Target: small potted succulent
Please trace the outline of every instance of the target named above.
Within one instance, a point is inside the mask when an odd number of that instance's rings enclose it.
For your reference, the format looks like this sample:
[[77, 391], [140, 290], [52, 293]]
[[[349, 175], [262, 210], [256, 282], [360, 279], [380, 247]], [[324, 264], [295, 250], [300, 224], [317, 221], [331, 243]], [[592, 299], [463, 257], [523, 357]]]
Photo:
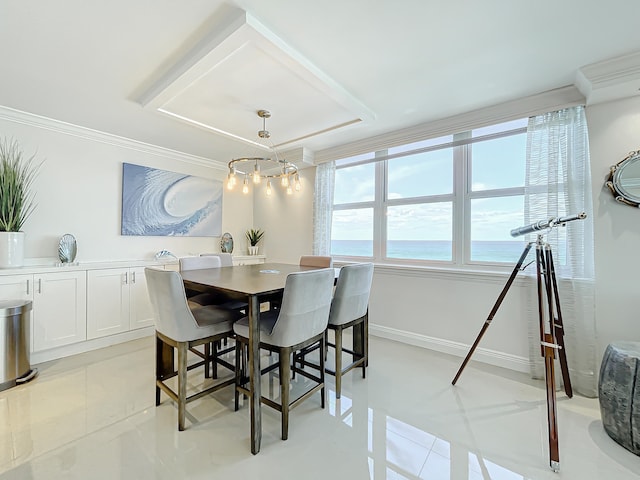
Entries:
[[264, 235], [264, 231], [257, 229], [250, 229], [246, 231], [245, 235], [249, 243], [248, 250], [250, 255], [258, 255], [258, 244]]

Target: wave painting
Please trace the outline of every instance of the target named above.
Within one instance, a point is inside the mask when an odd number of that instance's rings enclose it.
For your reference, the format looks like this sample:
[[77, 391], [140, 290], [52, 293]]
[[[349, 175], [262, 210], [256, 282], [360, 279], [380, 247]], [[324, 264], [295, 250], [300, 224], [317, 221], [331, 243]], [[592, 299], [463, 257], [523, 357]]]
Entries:
[[220, 237], [222, 228], [222, 200], [223, 186], [221, 181], [213, 180], [131, 164], [123, 163], [122, 206], [122, 235], [145, 236], [177, 236]]

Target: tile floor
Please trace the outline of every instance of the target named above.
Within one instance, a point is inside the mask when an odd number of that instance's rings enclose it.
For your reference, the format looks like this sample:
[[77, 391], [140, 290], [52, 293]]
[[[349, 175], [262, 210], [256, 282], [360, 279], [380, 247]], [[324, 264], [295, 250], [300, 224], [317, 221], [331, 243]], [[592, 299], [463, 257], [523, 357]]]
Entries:
[[[640, 479], [640, 459], [611, 441], [602, 428], [596, 399], [558, 397], [561, 471], [555, 474], [548, 466], [545, 392], [543, 383], [531, 381], [526, 375], [471, 362], [455, 387], [450, 384], [461, 359], [374, 337], [370, 341], [371, 360], [366, 380], [353, 373], [346, 376], [341, 400], [329, 387], [327, 409], [319, 408], [319, 395], [303, 403], [291, 413], [289, 441], [280, 440], [279, 414], [263, 406], [263, 437], [261, 453], [250, 455], [248, 407], [234, 413], [231, 387], [189, 404], [187, 431], [177, 432], [177, 410], [164, 394], [162, 406], [154, 407], [154, 359], [153, 338], [147, 338], [39, 365], [39, 376], [30, 383], [0, 393], [0, 479], [281, 479], [522, 479]], [[190, 376], [191, 387], [202, 382], [201, 369]], [[265, 378], [264, 391], [274, 384]]]

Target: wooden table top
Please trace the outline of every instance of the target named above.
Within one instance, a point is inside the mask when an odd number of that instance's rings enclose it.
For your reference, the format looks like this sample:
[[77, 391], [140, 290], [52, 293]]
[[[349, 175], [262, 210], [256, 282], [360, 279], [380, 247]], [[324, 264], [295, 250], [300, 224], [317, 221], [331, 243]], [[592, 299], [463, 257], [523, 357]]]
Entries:
[[194, 284], [246, 295], [257, 295], [275, 293], [284, 289], [286, 278], [289, 273], [318, 269], [313, 267], [279, 263], [265, 263], [257, 264], [185, 271], [181, 273], [185, 285]]

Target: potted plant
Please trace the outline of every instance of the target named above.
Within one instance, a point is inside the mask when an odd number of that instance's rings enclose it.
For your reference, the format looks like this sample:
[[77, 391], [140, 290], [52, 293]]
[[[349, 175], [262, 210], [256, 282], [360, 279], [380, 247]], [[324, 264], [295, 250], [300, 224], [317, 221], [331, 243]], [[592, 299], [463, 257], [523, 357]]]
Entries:
[[248, 251], [249, 249], [249, 255], [258, 255], [258, 247], [257, 245], [262, 238], [265, 232], [258, 229], [250, 229], [246, 231], [245, 235], [249, 243]]
[[41, 164], [34, 164], [34, 156], [24, 158], [22, 150], [15, 139], [9, 140], [3, 138], [0, 142], [0, 268], [18, 267], [23, 265], [24, 257], [24, 234], [21, 230], [24, 224], [34, 210], [35, 206], [31, 187]]

